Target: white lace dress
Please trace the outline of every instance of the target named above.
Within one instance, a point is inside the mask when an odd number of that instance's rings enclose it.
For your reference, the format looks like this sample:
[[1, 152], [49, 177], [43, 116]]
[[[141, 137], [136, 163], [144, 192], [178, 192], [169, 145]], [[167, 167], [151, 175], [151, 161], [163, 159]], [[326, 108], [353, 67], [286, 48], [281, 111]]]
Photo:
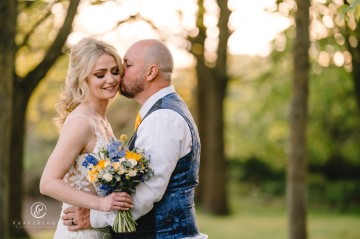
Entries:
[[[58, 222], [56, 231], [54, 235], [54, 239], [111, 239], [110, 229], [109, 227], [105, 228], [97, 229], [81, 230], [76, 232], [72, 232], [67, 230], [67, 226], [63, 225], [61, 218], [64, 209], [70, 206], [69, 204], [63, 203], [60, 218]], [[94, 186], [98, 195], [100, 195], [98, 189], [93, 184], [89, 183], [86, 177], [87, 176], [87, 172], [86, 168], [82, 164], [85, 159], [86, 154], [83, 154], [78, 156], [76, 160], [72, 166], [64, 177], [63, 180], [78, 190], [82, 190], [88, 192], [94, 191]], [[97, 137], [97, 141], [93, 152], [96, 153], [107, 143], [103, 136], [97, 131], [94, 125], [94, 130]]]

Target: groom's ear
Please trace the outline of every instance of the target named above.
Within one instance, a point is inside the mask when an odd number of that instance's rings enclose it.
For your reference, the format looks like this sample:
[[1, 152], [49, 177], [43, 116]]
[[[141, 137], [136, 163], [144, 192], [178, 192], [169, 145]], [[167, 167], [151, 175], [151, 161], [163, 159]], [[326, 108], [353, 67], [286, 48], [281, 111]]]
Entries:
[[150, 65], [147, 70], [147, 81], [151, 81], [158, 75], [159, 71], [158, 67], [156, 66], [158, 65], [153, 65], [155, 64], [151, 65]]

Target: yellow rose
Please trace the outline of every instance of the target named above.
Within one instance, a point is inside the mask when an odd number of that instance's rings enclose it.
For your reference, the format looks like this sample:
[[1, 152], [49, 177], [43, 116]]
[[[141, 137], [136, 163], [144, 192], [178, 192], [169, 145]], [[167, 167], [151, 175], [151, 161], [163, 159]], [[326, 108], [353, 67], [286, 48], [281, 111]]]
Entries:
[[126, 154], [126, 158], [129, 159], [133, 159], [137, 161], [137, 162], [143, 157], [139, 154], [134, 152], [127, 151]]

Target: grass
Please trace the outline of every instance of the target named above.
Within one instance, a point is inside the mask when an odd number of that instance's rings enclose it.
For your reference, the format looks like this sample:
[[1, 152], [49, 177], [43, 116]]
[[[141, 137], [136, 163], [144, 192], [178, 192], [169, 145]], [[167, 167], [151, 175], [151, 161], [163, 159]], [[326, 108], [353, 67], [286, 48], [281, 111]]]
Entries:
[[[208, 234], [210, 239], [281, 239], [288, 239], [287, 213], [285, 209], [285, 200], [282, 198], [275, 199], [267, 198], [257, 190], [249, 190], [245, 196], [244, 193], [232, 188], [233, 193], [230, 198], [230, 206], [232, 213], [228, 216], [214, 216], [206, 214], [199, 208], [197, 212], [197, 216], [198, 222], [201, 232]], [[308, 239], [360, 239], [360, 215], [350, 213], [344, 214], [322, 208], [323, 209], [308, 209], [307, 226], [307, 231]]]
[[[283, 239], [287, 238], [287, 222], [286, 215], [280, 212], [278, 213], [240, 213], [225, 217], [219, 217], [206, 215], [200, 212], [198, 215], [198, 223], [202, 232], [208, 234], [209, 238], [220, 239], [237, 239], [241, 238], [246, 239]], [[319, 215], [310, 213], [308, 220], [308, 239], [360, 239], [360, 216], [330, 214], [323, 214]]]

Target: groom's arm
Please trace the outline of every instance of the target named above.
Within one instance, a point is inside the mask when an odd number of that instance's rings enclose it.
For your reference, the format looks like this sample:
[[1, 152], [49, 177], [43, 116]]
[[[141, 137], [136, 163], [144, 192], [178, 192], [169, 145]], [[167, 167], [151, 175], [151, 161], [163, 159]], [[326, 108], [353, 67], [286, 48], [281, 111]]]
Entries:
[[90, 223], [93, 229], [94, 228], [100, 228], [110, 226], [112, 226], [114, 222], [116, 215], [116, 211], [105, 212], [92, 209], [90, 211]]
[[[115, 211], [108, 212], [104, 212], [96, 210], [76, 207], [72, 206], [64, 209], [64, 215], [61, 217], [64, 225], [68, 226], [68, 230], [71, 231], [85, 230], [85, 229], [106, 227], [113, 224], [116, 215]], [[75, 225], [72, 224], [72, 220], [73, 221]]]
[[149, 179], [149, 180], [139, 184], [136, 188], [136, 192], [132, 195], [134, 207], [131, 210], [132, 215], [135, 220], [149, 212], [152, 208], [154, 203], [160, 201], [164, 194], [168, 185], [171, 176], [179, 159], [187, 154], [191, 149], [191, 135], [189, 127], [184, 118], [174, 110], [162, 109], [149, 114], [140, 125], [137, 132], [137, 138], [135, 144], [136, 148], [144, 149], [146, 154], [151, 155], [150, 162], [150, 166], [154, 171], [154, 176]]

